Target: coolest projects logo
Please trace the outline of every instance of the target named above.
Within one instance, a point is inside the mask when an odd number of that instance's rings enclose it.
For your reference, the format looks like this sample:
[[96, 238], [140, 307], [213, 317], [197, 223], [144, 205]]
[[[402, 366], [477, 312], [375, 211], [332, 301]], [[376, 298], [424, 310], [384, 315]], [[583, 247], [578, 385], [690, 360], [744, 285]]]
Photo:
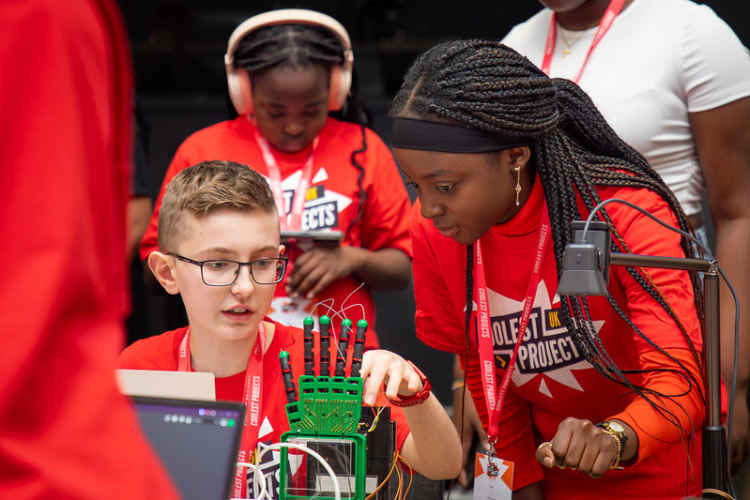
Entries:
[[[335, 228], [339, 227], [339, 214], [352, 203], [352, 199], [329, 188], [323, 183], [329, 179], [325, 168], [321, 167], [312, 180], [312, 184], [304, 195], [305, 199], [301, 222], [303, 231], [311, 231]], [[282, 181], [282, 192], [284, 199], [286, 215], [290, 214], [293, 206], [296, 188], [302, 175], [302, 171], [297, 171]]]
[[[542, 279], [537, 288], [528, 324], [518, 356], [512, 378], [515, 385], [520, 387], [542, 374], [574, 390], [583, 391], [582, 387], [572, 371], [592, 369], [592, 365], [579, 352], [570, 334], [561, 322], [559, 315], [560, 299], [556, 294], [551, 299], [546, 285]], [[490, 289], [488, 293], [491, 313], [491, 329], [496, 366], [501, 369], [506, 367], [518, 338], [518, 332], [523, 302], [506, 297]], [[553, 396], [543, 378], [539, 386], [539, 392], [549, 397]], [[597, 334], [604, 325], [604, 321], [592, 321]]]

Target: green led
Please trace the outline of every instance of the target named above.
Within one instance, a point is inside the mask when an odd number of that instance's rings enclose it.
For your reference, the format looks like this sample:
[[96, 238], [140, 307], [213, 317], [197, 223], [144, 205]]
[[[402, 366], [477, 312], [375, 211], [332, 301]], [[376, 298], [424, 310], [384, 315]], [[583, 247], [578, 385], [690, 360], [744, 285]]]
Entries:
[[235, 427], [236, 422], [235, 419], [228, 419], [227, 422], [227, 426], [230, 427]]
[[319, 321], [320, 324], [330, 324], [330, 318], [326, 315], [322, 315], [324, 316], [320, 316]]
[[303, 321], [303, 325], [310, 325], [310, 326], [314, 325], [314, 320], [312, 316], [306, 316]]
[[358, 319], [357, 325], [358, 327], [367, 328], [368, 326], [368, 322], [364, 319], [360, 319], [359, 321]]
[[346, 318], [342, 320], [342, 326], [346, 326], [350, 327], [352, 326], [352, 322], [350, 319]]
[[289, 353], [286, 351], [282, 350], [279, 354], [279, 359], [288, 359], [289, 357]]

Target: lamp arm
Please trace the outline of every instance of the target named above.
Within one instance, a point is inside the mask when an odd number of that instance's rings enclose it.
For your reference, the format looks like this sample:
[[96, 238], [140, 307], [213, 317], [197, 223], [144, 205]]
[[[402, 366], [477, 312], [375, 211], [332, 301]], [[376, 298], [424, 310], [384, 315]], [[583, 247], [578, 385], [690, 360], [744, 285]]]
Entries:
[[706, 273], [719, 266], [715, 259], [711, 260], [689, 258], [634, 254], [626, 253], [610, 252], [610, 264], [631, 267], [653, 267], [701, 272]]

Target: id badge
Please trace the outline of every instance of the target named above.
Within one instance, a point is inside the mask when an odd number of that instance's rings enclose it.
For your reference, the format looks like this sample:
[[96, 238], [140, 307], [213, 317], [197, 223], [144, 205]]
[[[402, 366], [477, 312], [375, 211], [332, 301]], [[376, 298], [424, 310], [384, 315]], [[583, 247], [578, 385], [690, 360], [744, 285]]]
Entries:
[[497, 457], [491, 457], [482, 453], [477, 453], [475, 459], [473, 496], [473, 500], [511, 500], [512, 496], [513, 473], [514, 467], [513, 462], [507, 461]]

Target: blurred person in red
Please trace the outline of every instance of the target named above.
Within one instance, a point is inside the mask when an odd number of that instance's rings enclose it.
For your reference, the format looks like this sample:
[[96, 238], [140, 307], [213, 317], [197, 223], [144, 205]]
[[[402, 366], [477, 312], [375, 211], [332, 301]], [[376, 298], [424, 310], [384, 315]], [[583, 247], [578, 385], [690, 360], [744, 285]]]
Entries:
[[132, 76], [127, 41], [117, 7], [109, 0], [23, 1], [0, 1], [0, 105], [5, 117], [0, 123], [0, 148], [4, 160], [0, 169], [0, 197], [3, 201], [0, 230], [3, 237], [2, 284], [0, 288], [0, 315], [2, 319], [3, 357], [0, 367], [0, 491], [7, 498], [92, 499], [96, 498], [175, 499], [175, 490], [139, 430], [136, 416], [116, 387], [114, 371], [123, 342], [123, 319], [126, 313], [125, 212], [130, 182]]

